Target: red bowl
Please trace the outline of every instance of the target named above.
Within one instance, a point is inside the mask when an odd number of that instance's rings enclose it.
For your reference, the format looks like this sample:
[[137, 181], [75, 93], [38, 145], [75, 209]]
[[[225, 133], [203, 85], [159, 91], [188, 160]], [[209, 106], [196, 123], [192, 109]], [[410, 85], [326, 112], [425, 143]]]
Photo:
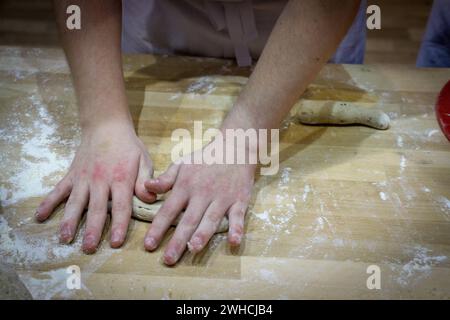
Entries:
[[440, 126], [442, 131], [448, 140], [450, 141], [450, 81], [448, 81], [441, 91], [438, 98], [436, 105], [436, 112], [437, 120]]

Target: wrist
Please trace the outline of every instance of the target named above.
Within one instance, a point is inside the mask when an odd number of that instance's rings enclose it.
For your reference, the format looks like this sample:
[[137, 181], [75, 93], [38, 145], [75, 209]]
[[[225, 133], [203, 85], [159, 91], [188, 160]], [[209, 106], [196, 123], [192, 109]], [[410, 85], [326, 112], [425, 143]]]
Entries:
[[131, 133], [135, 135], [135, 131], [133, 123], [131, 117], [114, 117], [106, 116], [108, 117], [93, 118], [80, 124], [82, 136], [82, 138], [86, 137], [90, 137], [94, 135], [114, 135], [118, 133], [121, 135], [127, 134], [127, 135]]
[[133, 121], [126, 101], [119, 102], [115, 101], [94, 101], [90, 103], [80, 103], [80, 126], [82, 131], [92, 131], [99, 127], [109, 127], [116, 126], [133, 128]]

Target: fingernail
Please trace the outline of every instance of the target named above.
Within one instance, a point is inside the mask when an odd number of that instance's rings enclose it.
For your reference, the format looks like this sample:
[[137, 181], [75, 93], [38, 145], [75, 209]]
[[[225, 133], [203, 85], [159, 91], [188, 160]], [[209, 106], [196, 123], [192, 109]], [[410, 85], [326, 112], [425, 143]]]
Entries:
[[72, 233], [70, 227], [66, 225], [67, 226], [63, 226], [60, 231], [60, 242], [66, 244], [70, 243], [72, 239]]
[[89, 235], [85, 237], [83, 241], [83, 250], [88, 253], [95, 251], [95, 239], [93, 235]]
[[154, 250], [156, 246], [156, 242], [154, 238], [152, 237], [147, 237], [144, 244], [146, 249], [150, 250]]
[[160, 182], [158, 178], [154, 178], [156, 179], [150, 179], [150, 181], [149, 182], [153, 184], [158, 184]]
[[116, 230], [112, 233], [111, 240], [111, 244], [114, 246], [119, 245], [121, 243], [123, 236], [122, 232], [120, 230]]
[[172, 251], [170, 251], [166, 254], [165, 255], [165, 262], [168, 264], [174, 264], [176, 261], [176, 253]]
[[232, 243], [236, 245], [239, 245], [241, 241], [242, 237], [240, 234], [235, 233], [234, 235], [233, 233], [232, 239]]

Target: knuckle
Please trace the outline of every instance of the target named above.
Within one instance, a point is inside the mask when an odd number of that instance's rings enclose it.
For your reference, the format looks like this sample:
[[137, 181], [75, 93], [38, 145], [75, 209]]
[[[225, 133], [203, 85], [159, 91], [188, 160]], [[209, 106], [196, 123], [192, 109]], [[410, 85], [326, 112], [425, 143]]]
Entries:
[[99, 208], [93, 207], [92, 209], [91, 207], [88, 213], [90, 216], [95, 217], [103, 217], [101, 216], [105, 215], [106, 211], [101, 208]]
[[131, 204], [126, 202], [127, 201], [119, 200], [115, 202], [114, 201], [113, 208], [113, 212], [118, 212], [118, 213], [122, 212], [126, 212], [131, 210]]
[[78, 210], [76, 207], [70, 206], [66, 206], [64, 209], [64, 215], [62, 219], [62, 221], [72, 221], [73, 219], [73, 217], [77, 216]]
[[201, 242], [204, 243], [209, 239], [210, 235], [210, 233], [203, 230], [204, 231], [199, 231], [193, 236], [195, 237], [199, 239], [200, 239]]
[[205, 217], [210, 223], [214, 225], [218, 224], [221, 220], [222, 218], [222, 214], [218, 211], [214, 211], [216, 212], [213, 212], [207, 216]]
[[183, 217], [183, 219], [184, 223], [190, 226], [193, 226], [197, 224], [198, 218], [197, 214], [188, 214]]
[[118, 222], [117, 218], [115, 221], [113, 218], [113, 223], [112, 230], [111, 230], [113, 233], [118, 231], [123, 232], [127, 230], [127, 223], [124, 223], [126, 222], [119, 220]]
[[152, 226], [151, 230], [153, 230], [158, 226], [159, 226], [172, 223], [172, 215], [171, 215], [167, 212], [161, 211], [161, 212], [157, 214], [152, 224]]
[[184, 240], [177, 237], [173, 237], [170, 242], [171, 242], [170, 245], [171, 246], [177, 251], [181, 250], [186, 243]]
[[165, 201], [162, 206], [160, 212], [163, 216], [171, 216], [176, 212], [178, 208], [175, 202], [171, 201]]

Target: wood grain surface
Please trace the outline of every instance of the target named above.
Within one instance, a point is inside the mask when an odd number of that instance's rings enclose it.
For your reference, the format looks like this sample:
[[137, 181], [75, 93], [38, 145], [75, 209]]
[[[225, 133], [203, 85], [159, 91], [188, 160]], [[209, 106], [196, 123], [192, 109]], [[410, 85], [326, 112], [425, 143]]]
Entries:
[[[292, 116], [285, 120], [280, 136], [280, 168], [277, 175], [257, 177], [242, 246], [234, 251], [228, 247], [225, 235], [216, 235], [205, 250], [196, 256], [185, 254], [177, 266], [168, 269], [161, 261], [162, 249], [150, 254], [143, 250], [143, 238], [149, 224], [132, 221], [125, 246], [116, 250], [109, 248], [107, 231], [96, 255], [83, 255], [80, 250], [80, 235], [71, 246], [58, 245], [57, 231], [62, 212], [58, 210], [47, 223], [37, 224], [33, 218], [37, 204], [67, 170], [80, 137], [75, 100], [68, 68], [61, 50], [2, 46], [0, 50], [0, 180], [1, 184], [0, 251], [2, 261], [12, 265], [34, 298], [153, 298], [158, 299], [251, 298], [334, 298], [386, 299], [391, 298], [450, 298], [450, 145], [439, 130], [434, 113], [434, 104], [439, 90], [450, 77], [450, 69], [419, 69], [398, 65], [327, 65], [303, 95], [301, 102], [319, 106], [330, 101], [356, 102], [363, 108], [380, 108], [392, 118], [392, 127], [385, 132], [358, 126], [333, 127], [300, 125]], [[222, 60], [136, 55], [123, 58], [127, 92], [137, 132], [147, 147], [154, 161], [156, 173], [162, 172], [170, 163], [171, 133], [176, 127], [193, 131], [193, 121], [202, 120], [204, 127], [218, 127], [248, 77], [250, 70], [236, 68], [231, 62]], [[77, 264], [81, 268], [82, 289], [68, 290], [66, 267]], [[381, 269], [381, 290], [369, 290], [366, 285], [367, 267], [375, 264]]]

